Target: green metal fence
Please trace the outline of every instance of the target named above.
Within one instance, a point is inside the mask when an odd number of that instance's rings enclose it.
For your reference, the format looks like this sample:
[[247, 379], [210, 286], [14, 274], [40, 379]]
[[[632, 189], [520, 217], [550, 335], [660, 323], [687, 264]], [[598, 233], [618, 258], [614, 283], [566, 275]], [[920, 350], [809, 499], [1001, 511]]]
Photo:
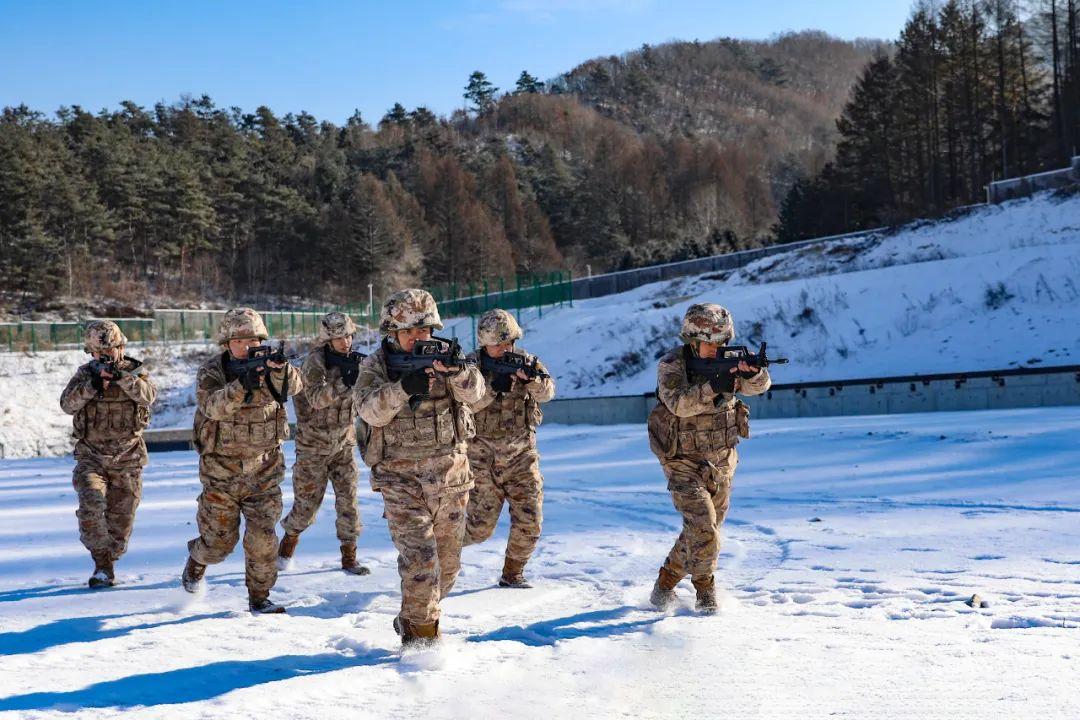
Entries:
[[[430, 289], [444, 318], [470, 318], [474, 345], [476, 318], [489, 309], [498, 307], [516, 312], [520, 322], [522, 312], [534, 310], [542, 317], [544, 307], [572, 304], [572, 277], [568, 271], [557, 271], [541, 275], [519, 275], [512, 283], [502, 279], [472, 283], [454, 284]], [[113, 318], [132, 344], [187, 342], [211, 342], [224, 310], [182, 309], [157, 309], [153, 318]], [[335, 310], [349, 313], [358, 324], [377, 329], [382, 299], [372, 297], [372, 303], [330, 306], [295, 310], [269, 310], [260, 312], [272, 338], [310, 338], [318, 333], [319, 319], [326, 313]], [[10, 351], [29, 350], [76, 349], [82, 347], [83, 329], [88, 320], [80, 322], [22, 321], [11, 323], [0, 323], [0, 348]]]

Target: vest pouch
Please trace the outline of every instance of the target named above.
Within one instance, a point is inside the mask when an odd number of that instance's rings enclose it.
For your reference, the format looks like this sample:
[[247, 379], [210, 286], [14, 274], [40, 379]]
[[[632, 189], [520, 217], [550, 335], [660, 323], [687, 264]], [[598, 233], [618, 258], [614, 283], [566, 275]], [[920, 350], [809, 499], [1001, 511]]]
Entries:
[[648, 417], [647, 425], [650, 449], [660, 460], [667, 460], [674, 456], [677, 450], [678, 439], [677, 428], [677, 417], [661, 402], [657, 402]]
[[373, 427], [361, 420], [357, 434], [358, 443], [362, 459], [370, 468], [382, 461], [384, 454], [384, 434], [382, 428]]

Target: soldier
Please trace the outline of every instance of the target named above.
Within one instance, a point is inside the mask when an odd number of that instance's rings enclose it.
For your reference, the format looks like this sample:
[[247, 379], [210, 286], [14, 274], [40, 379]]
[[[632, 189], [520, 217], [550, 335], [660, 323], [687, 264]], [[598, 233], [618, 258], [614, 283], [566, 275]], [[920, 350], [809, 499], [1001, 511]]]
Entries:
[[390, 534], [399, 554], [398, 563], [402, 592], [401, 609], [393, 624], [405, 647], [439, 639], [439, 601], [451, 590], [459, 570], [470, 479], [466, 446], [474, 431], [469, 404], [478, 402], [484, 393], [484, 381], [478, 369], [460, 356], [448, 364], [436, 360], [433, 367], [392, 376], [386, 364], [395, 354], [412, 353], [418, 341], [430, 341], [432, 330], [443, 328], [433, 296], [423, 290], [409, 289], [390, 295], [381, 312], [380, 332], [385, 336], [379, 349], [364, 360], [354, 389], [362, 422], [360, 444], [364, 460], [371, 468], [371, 488], [382, 493]]
[[651, 449], [660, 459], [676, 509], [683, 515], [683, 530], [661, 568], [651, 595], [651, 603], [664, 610], [674, 602], [676, 585], [689, 573], [696, 591], [696, 609], [709, 614], [718, 611], [713, 574], [720, 546], [720, 527], [729, 508], [732, 483], [738, 459], [735, 447], [741, 437], [749, 437], [749, 409], [733, 395], [759, 395], [772, 385], [767, 369], [753, 367], [742, 361], [732, 369], [730, 378], [698, 382], [687, 374], [688, 357], [715, 358], [735, 336], [732, 317], [726, 309], [716, 304], [691, 304], [684, 317], [680, 338], [686, 343], [663, 356], [658, 367], [657, 405], [651, 413], [648, 424]]
[[110, 321], [91, 321], [86, 327], [84, 341], [86, 352], [94, 356], [92, 361], [80, 367], [61, 395], [60, 404], [65, 413], [73, 415], [76, 465], [73, 474], [73, 485], [78, 495], [79, 507], [77, 511], [81, 541], [90, 552], [96, 569], [87, 583], [91, 589], [115, 585], [114, 563], [125, 553], [133, 527], [135, 511], [141, 499], [142, 469], [149, 461], [142, 433], [149, 423], [149, 409], [156, 397], [156, 389], [142, 363], [123, 354], [127, 340], [117, 325]]
[[259, 613], [285, 613], [285, 608], [269, 600], [269, 592], [278, 577], [275, 559], [277, 540], [274, 528], [282, 514], [281, 483], [285, 475], [282, 447], [289, 430], [285, 408], [288, 393], [303, 391], [301, 374], [286, 361], [269, 360], [255, 371], [236, 374], [230, 369], [230, 360], [247, 360], [250, 350], [269, 337], [261, 316], [251, 308], [239, 307], [225, 313], [215, 338], [225, 351], [203, 365], [197, 373], [194, 441], [200, 456], [199, 469], [203, 490], [198, 499], [197, 521], [200, 535], [187, 543], [190, 555], [181, 578], [186, 591], [197, 592], [208, 565], [224, 561], [239, 540], [240, 515], [246, 520], [243, 543], [250, 610]]
[[285, 533], [278, 550], [278, 569], [285, 569], [293, 556], [301, 533], [313, 523], [329, 482], [333, 485], [337, 517], [336, 530], [340, 544], [342, 569], [349, 574], [366, 575], [371, 571], [356, 561], [356, 545], [361, 529], [357, 503], [358, 468], [353, 451], [356, 441], [354, 404], [352, 390], [358, 375], [358, 367], [350, 364], [350, 353], [356, 326], [348, 314], [333, 311], [323, 317], [315, 349], [309, 353], [302, 367], [303, 392], [293, 395], [297, 421], [296, 458], [293, 468], [294, 505], [282, 523]]
[[[522, 336], [522, 330], [511, 313], [494, 308], [480, 318], [477, 327], [477, 339], [481, 347], [469, 357], [479, 365], [487, 383], [487, 391], [481, 400], [471, 406], [475, 414], [476, 436], [467, 448], [474, 484], [468, 503], [465, 545], [482, 543], [493, 535], [504, 501], [508, 501], [511, 523], [500, 587], [531, 588], [523, 573], [540, 537], [542, 522], [543, 484], [536, 444], [536, 432], [543, 415], [540, 405], [551, 400], [555, 392], [555, 383], [539, 360], [514, 345]], [[489, 372], [484, 369], [485, 357], [499, 361], [509, 352], [523, 354], [529, 370], [519, 369], [513, 374]]]

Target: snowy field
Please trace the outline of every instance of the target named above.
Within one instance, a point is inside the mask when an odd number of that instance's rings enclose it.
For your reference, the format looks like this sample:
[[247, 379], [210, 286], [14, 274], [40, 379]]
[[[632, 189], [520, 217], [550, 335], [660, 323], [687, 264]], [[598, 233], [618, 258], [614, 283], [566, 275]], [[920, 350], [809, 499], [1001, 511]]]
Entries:
[[695, 302], [719, 302], [733, 311], [739, 344], [767, 340], [775, 356], [789, 357], [791, 364], [775, 370], [775, 381], [783, 383], [1047, 366], [1080, 363], [1080, 191], [1065, 196], [1048, 194], [977, 209], [957, 219], [911, 225], [892, 232], [810, 246], [758, 260], [744, 268], [650, 284], [631, 291], [544, 310], [542, 319], [527, 317], [524, 346], [542, 357], [559, 383], [560, 398], [639, 394], [655, 389], [655, 360], [677, 343], [678, 328], [685, 309]]
[[[287, 718], [527, 717], [710, 718], [1080, 718], [1080, 443], [1080, 408], [971, 413], [760, 421], [745, 444], [718, 574], [723, 612], [711, 618], [695, 614], [688, 581], [679, 586], [680, 607], [668, 615], [647, 607], [648, 589], [680, 525], [641, 426], [543, 428], [540, 436], [547, 487], [545, 534], [529, 571], [537, 587], [523, 591], [494, 588], [506, 535], [505, 519], [494, 541], [464, 551], [464, 569], [454, 593], [445, 601], [442, 648], [401, 654], [390, 624], [399, 603], [395, 562], [377, 497], [363, 491], [361, 559], [374, 567], [371, 577], [348, 577], [338, 570], [330, 500], [299, 546], [296, 569], [282, 575], [273, 596], [289, 606], [288, 617], [254, 617], [246, 612], [240, 552], [209, 571], [206, 597], [192, 603], [176, 582], [194, 526], [197, 458], [190, 451], [153, 455], [130, 552], [118, 565], [121, 587], [92, 593], [84, 588], [90, 562], [77, 540], [69, 457], [0, 461], [0, 717]], [[962, 602], [977, 592], [988, 605], [974, 610]]]

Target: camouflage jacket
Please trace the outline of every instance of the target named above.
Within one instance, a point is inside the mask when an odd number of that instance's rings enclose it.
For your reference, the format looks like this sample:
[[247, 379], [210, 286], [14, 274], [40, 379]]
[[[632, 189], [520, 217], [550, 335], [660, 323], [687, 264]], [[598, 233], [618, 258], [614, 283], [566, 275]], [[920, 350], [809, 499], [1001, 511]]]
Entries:
[[298, 451], [332, 454], [356, 444], [354, 399], [352, 389], [343, 382], [340, 369], [336, 367], [326, 367], [326, 345], [311, 351], [307, 356], [300, 371], [303, 378], [303, 390], [293, 396], [297, 422], [296, 446]]
[[650, 444], [653, 450], [662, 460], [678, 455], [710, 458], [736, 445], [741, 437], [749, 437], [749, 412], [745, 405], [735, 399], [735, 393], [750, 396], [765, 393], [772, 384], [767, 368], [763, 368], [752, 378], [735, 377], [733, 393], [716, 393], [707, 382], [690, 382], [687, 375], [685, 356], [686, 346], [680, 346], [665, 355], [658, 364], [657, 406], [649, 417]]
[[[239, 379], [227, 379], [224, 362], [228, 351], [212, 359], [199, 368], [196, 380], [196, 409], [194, 421], [194, 440], [200, 454], [213, 454], [231, 457], [256, 457], [278, 447], [288, 437], [289, 429], [286, 411], [274, 398], [264, 383], [253, 392], [249, 402], [245, 402], [246, 392]], [[271, 372], [268, 379], [280, 395], [287, 373], [289, 394], [303, 391], [302, 375], [292, 366], [287, 364], [285, 368]]]
[[[493, 374], [485, 375], [486, 393], [479, 401], [470, 405], [475, 415], [476, 435], [474, 443], [481, 442], [514, 450], [521, 446], [535, 446], [535, 430], [542, 422], [543, 414], [540, 404], [550, 401], [555, 396], [555, 381], [549, 376], [535, 378], [527, 383], [514, 378], [509, 392], [499, 393], [492, 388]], [[479, 365], [483, 350], [479, 349], [468, 356], [469, 360]], [[520, 347], [515, 347], [514, 352], [525, 355], [529, 363], [536, 358]], [[548, 369], [537, 360], [537, 368], [546, 374]]]
[[431, 392], [412, 407], [399, 379], [391, 379], [387, 370], [385, 356], [387, 346], [384, 341], [384, 346], [363, 360], [353, 393], [358, 414], [362, 421], [360, 444], [364, 461], [373, 468], [385, 459], [423, 459], [465, 451], [467, 442], [475, 433], [469, 405], [482, 399], [485, 390], [483, 378], [475, 365], [467, 364], [464, 369], [453, 375], [436, 374]]
[[88, 363], [80, 367], [61, 394], [60, 405], [64, 412], [73, 416], [73, 435], [84, 448], [118, 463], [146, 464], [147, 458], [142, 432], [149, 425], [150, 407], [156, 399], [157, 390], [144, 366], [126, 359], [119, 364], [124, 376], [111, 382], [99, 395], [93, 384], [93, 373]]

